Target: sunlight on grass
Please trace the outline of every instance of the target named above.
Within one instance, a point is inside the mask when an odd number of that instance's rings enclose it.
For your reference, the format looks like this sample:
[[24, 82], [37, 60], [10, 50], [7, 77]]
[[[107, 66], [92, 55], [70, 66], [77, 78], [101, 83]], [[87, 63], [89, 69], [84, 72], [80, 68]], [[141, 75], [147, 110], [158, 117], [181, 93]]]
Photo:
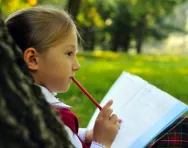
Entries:
[[137, 61], [136, 63], [135, 61], [135, 66], [140, 66], [144, 64], [144, 62], [142, 61]]
[[143, 73], [143, 70], [140, 68], [131, 68], [130, 70], [129, 68], [129, 72], [136, 74]]
[[188, 72], [188, 69], [182, 68], [183, 69], [179, 69], [178, 72], [180, 72], [182, 74], [186, 74], [187, 76]]
[[136, 74], [140, 74], [145, 73], [150, 74], [154, 72], [150, 69], [148, 68], [132, 68], [128, 70], [130, 73]]
[[157, 59], [161, 62], [165, 62], [174, 61], [174, 62], [178, 61], [178, 57], [170, 57], [166, 56], [166, 57], [163, 56], [162, 58], [162, 56]]
[[154, 57], [150, 56], [144, 56], [143, 60], [144, 59], [146, 61], [153, 61], [154, 59]]
[[[118, 54], [113, 52], [107, 51], [103, 51], [97, 50], [99, 51], [95, 51], [91, 53], [89, 53], [89, 57], [90, 56], [97, 58], [109, 59], [114, 60], [112, 59], [117, 59], [121, 56]], [[80, 55], [87, 55], [88, 57], [88, 53], [80, 53]]]

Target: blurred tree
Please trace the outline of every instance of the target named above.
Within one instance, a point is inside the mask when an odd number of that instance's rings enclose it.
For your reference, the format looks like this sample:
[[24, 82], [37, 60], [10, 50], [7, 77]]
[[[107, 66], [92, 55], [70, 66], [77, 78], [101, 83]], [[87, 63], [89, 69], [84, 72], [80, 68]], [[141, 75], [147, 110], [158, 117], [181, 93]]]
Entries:
[[69, 13], [73, 16], [73, 17], [75, 21], [80, 8], [81, 0], [68, 0], [67, 7]]
[[[155, 37], [159, 39], [166, 36], [169, 31], [178, 30], [182, 30], [175, 27], [168, 25], [168, 28], [163, 22], [164, 18], [166, 18], [173, 10], [176, 6], [186, 1], [187, 0], [178, 0], [180, 1], [172, 0], [171, 1], [153, 0], [148, 1], [142, 0], [110, 0], [107, 2], [105, 1], [101, 2], [99, 11], [104, 21], [106, 22], [105, 30], [109, 31], [111, 38], [108, 43], [112, 43], [110, 48], [114, 51], [122, 50], [127, 51], [130, 45], [131, 40], [135, 39], [136, 45], [137, 53], [141, 53], [141, 48], [144, 40], [151, 36], [151, 37]], [[106, 23], [110, 20], [111, 23]], [[163, 32], [160, 32], [160, 27]], [[164, 32], [165, 28], [167, 31]]]
[[38, 0], [38, 3], [36, 4], [40, 5], [44, 5], [56, 7], [60, 9], [64, 8], [64, 6], [65, 8], [68, 0]]
[[[112, 24], [109, 28], [109, 32], [110, 30], [112, 34], [112, 42], [111, 49], [114, 51], [118, 51], [118, 49], [123, 50], [126, 52], [128, 51], [130, 45], [132, 29], [132, 23], [131, 25], [132, 19], [132, 17], [129, 11], [124, 2], [121, 1], [116, 4], [115, 12], [116, 12], [114, 16], [112, 16], [113, 23]], [[125, 19], [122, 19], [122, 15], [123, 17]]]
[[34, 5], [34, 0], [33, 1], [31, 0], [26, 1], [28, 0], [2, 0], [0, 4], [0, 7], [2, 11], [2, 16], [5, 17], [14, 12], [17, 10], [24, 8], [27, 8], [32, 6], [33, 3]]
[[[176, 6], [186, 1], [187, 0], [178, 0], [180, 1], [172, 0], [170, 1], [154, 0], [147, 1], [143, 0], [132, 0], [132, 7], [129, 6], [130, 10], [134, 17], [134, 19], [136, 22], [136, 24], [134, 28], [133, 26], [134, 33], [134, 37], [136, 41], [136, 45], [137, 53], [141, 53], [141, 48], [144, 40], [149, 36], [155, 37], [159, 39], [161, 39], [158, 37], [164, 37], [165, 35], [165, 33], [160, 32], [160, 30], [167, 30], [173, 31], [174, 28], [177, 32], [177, 29], [176, 28], [169, 25], [166, 28], [166, 26], [163, 22], [166, 17], [171, 13]], [[169, 31], [166, 31], [166, 36], [167, 36], [167, 32]], [[157, 33], [158, 31], [158, 35]]]
[[7, 15], [16, 10], [25, 7], [30, 7], [34, 5], [52, 4], [53, 5], [60, 8], [64, 8], [68, 10], [76, 21], [81, 29], [80, 31], [84, 41], [83, 46], [83, 50], [93, 50], [96, 45], [103, 46], [103, 48], [112, 49], [113, 51], [117, 51], [121, 50], [127, 52], [130, 46], [132, 46], [131, 42], [135, 41], [135, 46], [137, 50], [137, 53], [141, 53], [142, 44], [146, 39], [150, 37], [154, 37], [157, 39], [162, 39], [168, 35], [168, 33], [174, 30], [178, 31], [182, 31], [182, 30], [169, 24], [165, 24], [165, 19], [173, 10], [177, 5], [181, 4], [187, 0], [171, 0], [167, 1], [161, 0], [102, 0], [104, 1], [98, 0], [42, 0], [4, 0], [1, 6], [3, 15]]
[[38, 1], [39, 0], [27, 0], [30, 5], [33, 6], [37, 5]]
[[77, 16], [77, 21], [79, 25], [82, 30], [80, 31], [82, 35], [83, 41], [84, 39], [83, 48], [84, 50], [88, 50], [92, 51], [94, 49], [96, 42], [96, 37], [97, 39], [96, 32], [97, 34], [97, 29], [99, 29], [103, 28], [104, 24], [104, 22], [99, 13], [97, 8], [100, 0], [82, 0], [82, 1], [79, 13]]
[[65, 6], [67, 2], [67, 0], [62, 0], [64, 1], [60, 0], [1, 0], [0, 3], [0, 9], [1, 7], [3, 17], [5, 17], [14, 12], [20, 9], [27, 8], [38, 5], [52, 5], [56, 7], [61, 8], [65, 7]]

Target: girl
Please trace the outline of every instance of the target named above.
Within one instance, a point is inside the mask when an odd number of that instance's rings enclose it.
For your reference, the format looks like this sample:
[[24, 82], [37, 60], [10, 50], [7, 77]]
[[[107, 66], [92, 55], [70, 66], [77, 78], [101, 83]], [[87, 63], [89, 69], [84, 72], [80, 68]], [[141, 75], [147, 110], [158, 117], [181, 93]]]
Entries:
[[78, 129], [78, 121], [76, 117], [70, 110], [68, 106], [54, 97], [54, 92], [65, 92], [69, 89], [71, 82], [71, 78], [74, 77], [76, 71], [80, 69], [80, 66], [76, 58], [76, 54], [78, 49], [78, 45], [77, 36], [79, 36], [75, 25], [72, 19], [65, 11], [48, 8], [33, 7], [28, 9], [21, 10], [14, 13], [6, 20], [6, 24], [10, 33], [15, 41], [22, 50], [24, 59], [27, 65], [36, 84], [40, 86], [43, 93], [46, 99], [60, 114], [61, 119], [62, 119], [66, 126], [67, 131], [71, 141], [75, 147], [80, 148], [85, 148], [89, 147], [94, 148], [105, 147], [109, 148], [114, 140], [118, 132], [120, 125], [117, 116], [113, 114], [113, 116], [110, 107], [113, 101], [109, 101], [103, 108], [99, 114], [92, 131], [86, 131], [86, 129]]

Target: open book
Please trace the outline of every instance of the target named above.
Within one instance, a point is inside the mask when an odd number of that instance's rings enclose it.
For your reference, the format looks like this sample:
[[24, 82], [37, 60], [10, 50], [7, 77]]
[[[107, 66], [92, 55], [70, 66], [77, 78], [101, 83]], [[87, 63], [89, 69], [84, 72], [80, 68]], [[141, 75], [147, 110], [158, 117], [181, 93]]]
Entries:
[[[114, 113], [118, 115], [118, 116], [122, 121], [120, 129], [116, 138], [111, 148], [142, 148], [146, 146], [158, 135], [171, 124], [188, 110], [188, 106], [172, 96], [150, 84], [144, 80], [137, 76], [124, 72], [121, 75], [113, 85], [100, 104], [103, 106], [109, 101], [107, 100], [113, 99], [114, 101], [112, 108]], [[91, 129], [98, 114], [99, 110], [97, 109], [93, 115], [88, 125], [88, 128]]]

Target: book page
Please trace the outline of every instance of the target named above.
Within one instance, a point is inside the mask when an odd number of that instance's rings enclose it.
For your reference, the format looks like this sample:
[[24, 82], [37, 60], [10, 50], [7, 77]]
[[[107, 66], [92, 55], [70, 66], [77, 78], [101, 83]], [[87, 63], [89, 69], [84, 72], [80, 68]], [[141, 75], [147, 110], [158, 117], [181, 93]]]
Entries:
[[[123, 72], [121, 76], [117, 80], [101, 102], [101, 106], [103, 106], [111, 99], [115, 100], [112, 106], [113, 110], [118, 116], [122, 121], [120, 129], [116, 138], [111, 148], [123, 147], [122, 146], [126, 148], [129, 147], [135, 148], [139, 147], [144, 147], [154, 138], [160, 133], [168, 126], [186, 111], [188, 106], [163, 91], [150, 84], [144, 80], [138, 77], [125, 72]], [[93, 126], [95, 119], [98, 114], [98, 110], [97, 109], [90, 121], [88, 127], [90, 130]]]

